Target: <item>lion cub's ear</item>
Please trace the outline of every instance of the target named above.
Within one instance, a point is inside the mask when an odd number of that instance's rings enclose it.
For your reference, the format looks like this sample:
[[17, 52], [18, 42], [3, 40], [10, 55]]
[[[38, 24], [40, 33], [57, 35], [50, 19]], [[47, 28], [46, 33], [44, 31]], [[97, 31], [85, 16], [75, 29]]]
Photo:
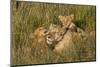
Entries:
[[74, 15], [72, 13], [70, 16], [71, 20], [74, 20]]

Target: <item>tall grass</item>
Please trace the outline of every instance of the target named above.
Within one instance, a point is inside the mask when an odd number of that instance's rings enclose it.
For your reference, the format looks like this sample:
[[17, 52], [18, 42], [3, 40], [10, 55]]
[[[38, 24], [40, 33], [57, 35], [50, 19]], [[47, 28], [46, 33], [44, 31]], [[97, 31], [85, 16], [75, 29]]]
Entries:
[[[68, 49], [67, 47], [65, 54], [64, 55], [59, 57], [59, 56], [54, 53], [49, 49], [48, 48], [45, 43], [40, 44], [40, 45], [34, 42], [29, 37], [30, 33], [31, 33], [37, 28], [41, 26], [43, 26], [47, 27], [52, 23], [56, 24], [60, 24], [59, 21], [58, 16], [61, 15], [67, 15], [74, 14], [75, 18], [74, 17], [76, 25], [82, 28], [87, 32], [89, 32], [95, 30], [96, 20], [96, 8], [95, 6], [91, 6], [87, 5], [88, 6], [76, 5], [72, 5], [60, 4], [42, 3], [23, 2], [16, 1], [18, 2], [12, 1], [12, 23], [11, 21], [12, 31], [12, 64], [15, 65], [33, 64], [38, 64], [53, 63], [66, 62], [83, 61], [88, 61], [95, 60], [95, 48], [96, 50], [95, 44], [95, 40], [91, 41], [89, 38], [87, 41], [78, 41], [73, 44], [75, 45], [71, 45]], [[91, 43], [92, 42], [94, 43]]]

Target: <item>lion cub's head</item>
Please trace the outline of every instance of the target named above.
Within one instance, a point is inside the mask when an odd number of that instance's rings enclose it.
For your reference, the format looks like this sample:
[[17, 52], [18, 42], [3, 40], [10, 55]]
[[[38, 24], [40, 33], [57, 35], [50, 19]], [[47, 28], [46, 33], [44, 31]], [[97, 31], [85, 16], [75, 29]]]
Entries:
[[62, 15], [58, 16], [58, 17], [62, 24], [64, 28], [69, 29], [72, 31], [77, 31], [77, 27], [76, 26], [73, 22], [74, 18], [74, 15], [64, 16], [60, 16]]
[[58, 16], [58, 17], [61, 22], [63, 26], [69, 27], [69, 26], [72, 22], [74, 18], [74, 15], [64, 16], [60, 16], [62, 15]]

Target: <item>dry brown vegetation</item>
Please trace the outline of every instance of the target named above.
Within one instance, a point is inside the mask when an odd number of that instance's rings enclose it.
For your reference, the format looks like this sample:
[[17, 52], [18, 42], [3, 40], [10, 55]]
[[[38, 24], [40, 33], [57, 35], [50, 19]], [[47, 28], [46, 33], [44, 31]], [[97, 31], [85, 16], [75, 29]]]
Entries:
[[[96, 59], [96, 41], [95, 34], [96, 28], [95, 30], [96, 18], [96, 7], [94, 6], [89, 6], [73, 5], [59, 4], [41, 3], [22, 2], [17, 2], [17, 3], [13, 0], [11, 4], [12, 6], [12, 11], [13, 11], [11, 16], [12, 20], [11, 25], [12, 29], [11, 27], [12, 32], [11, 33], [12, 37], [11, 41], [12, 40], [11, 44], [12, 48], [11, 60], [12, 65], [20, 65], [35, 64], [39, 64], [56, 63], [70, 62], [81, 61], [95, 61]], [[75, 18], [74, 19], [77, 26], [83, 29], [87, 33], [85, 39], [83, 35], [83, 38], [81, 38], [79, 37], [74, 35], [72, 39], [73, 43], [72, 43], [65, 49], [61, 55], [59, 55], [55, 53], [50, 49], [48, 47], [45, 42], [46, 41], [39, 43], [35, 41], [37, 40], [31, 39], [29, 37], [30, 33], [34, 32], [34, 30], [41, 26], [48, 27], [51, 23], [56, 24], [61, 24], [58, 22], [60, 22], [58, 18], [59, 15], [71, 15], [69, 14], [74, 14]]]

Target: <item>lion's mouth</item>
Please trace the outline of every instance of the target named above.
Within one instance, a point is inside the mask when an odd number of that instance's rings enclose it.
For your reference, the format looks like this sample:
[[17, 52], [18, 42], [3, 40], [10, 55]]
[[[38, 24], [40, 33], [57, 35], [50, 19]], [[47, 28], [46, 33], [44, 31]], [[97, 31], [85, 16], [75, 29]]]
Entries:
[[53, 44], [54, 40], [55, 39], [53, 39], [49, 36], [45, 39], [47, 39], [47, 44]]
[[47, 40], [47, 44], [53, 44], [53, 41], [51, 41]]

